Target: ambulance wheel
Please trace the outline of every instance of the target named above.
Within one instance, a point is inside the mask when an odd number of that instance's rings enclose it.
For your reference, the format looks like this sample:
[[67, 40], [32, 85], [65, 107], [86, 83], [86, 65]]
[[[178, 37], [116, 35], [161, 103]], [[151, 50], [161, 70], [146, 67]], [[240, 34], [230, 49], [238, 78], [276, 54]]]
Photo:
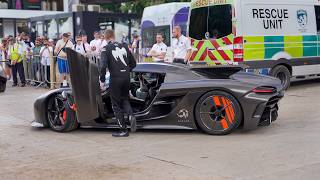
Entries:
[[69, 132], [78, 128], [79, 125], [76, 118], [76, 112], [75, 105], [70, 102], [64, 98], [63, 98], [61, 94], [57, 94], [49, 99], [47, 106], [47, 116], [50, 127], [53, 131], [60, 132]]
[[282, 65], [277, 65], [279, 66], [274, 67], [271, 71], [270, 75], [279, 79], [280, 79], [282, 85], [285, 90], [289, 89], [290, 85], [290, 82], [291, 74], [287, 67], [286, 67]]

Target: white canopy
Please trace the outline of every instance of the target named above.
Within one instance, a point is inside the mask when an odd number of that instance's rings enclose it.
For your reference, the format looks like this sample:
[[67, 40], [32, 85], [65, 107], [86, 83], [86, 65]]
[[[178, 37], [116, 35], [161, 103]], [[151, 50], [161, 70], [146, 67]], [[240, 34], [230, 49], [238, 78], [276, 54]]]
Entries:
[[29, 19], [27, 18], [42, 16], [47, 15], [51, 15], [63, 13], [65, 12], [57, 11], [49, 11], [31, 10], [25, 10], [7, 9], [0, 9], [0, 18], [4, 18], [19, 19]]

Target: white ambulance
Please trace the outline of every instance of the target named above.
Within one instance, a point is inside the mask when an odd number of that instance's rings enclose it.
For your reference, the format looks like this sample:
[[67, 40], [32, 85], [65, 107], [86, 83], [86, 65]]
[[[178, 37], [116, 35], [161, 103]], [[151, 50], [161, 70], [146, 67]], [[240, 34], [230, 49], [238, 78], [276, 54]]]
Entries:
[[320, 0], [217, 0], [192, 0], [191, 4], [188, 30], [188, 34], [191, 38], [194, 51], [191, 57], [191, 61], [204, 61], [210, 64], [220, 65], [221, 64], [246, 64], [252, 69], [256, 70], [263, 74], [271, 75], [280, 78], [285, 88], [288, 88], [292, 79], [297, 78], [320, 77]]
[[190, 3], [165, 3], [167, 4], [153, 5], [155, 6], [146, 7], [144, 10], [141, 22], [141, 31], [142, 43], [141, 41], [142, 49], [142, 54], [145, 56], [152, 47], [156, 42], [156, 33], [160, 33], [164, 35], [164, 43], [168, 46], [168, 50], [166, 59], [170, 59], [172, 54], [171, 43], [172, 45], [172, 27], [179, 25], [182, 29], [182, 33], [186, 36], [189, 10]]

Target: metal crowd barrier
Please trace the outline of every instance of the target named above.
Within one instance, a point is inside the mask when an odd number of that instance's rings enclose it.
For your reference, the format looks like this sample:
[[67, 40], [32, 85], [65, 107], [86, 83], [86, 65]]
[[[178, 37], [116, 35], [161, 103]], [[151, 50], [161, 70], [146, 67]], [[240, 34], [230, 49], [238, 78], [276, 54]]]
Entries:
[[[25, 76], [28, 84], [32, 85], [38, 87], [36, 88], [43, 87], [53, 89], [61, 87], [63, 83], [62, 76], [66, 74], [66, 81], [70, 86], [70, 80], [68, 63], [67, 62], [63, 63], [58, 63], [57, 58], [57, 56], [50, 56], [49, 59], [44, 59], [38, 55], [33, 55], [31, 59], [24, 60], [24, 64]], [[89, 57], [89, 60], [93, 61], [95, 63], [100, 67], [100, 60], [97, 58], [93, 57]], [[59, 69], [59, 67], [67, 71], [69, 73], [66, 73], [60, 74]], [[68, 60], [64, 60], [62, 61], [66, 61]], [[49, 62], [51, 63], [46, 63]]]
[[[57, 63], [57, 57], [55, 56], [46, 57], [49, 59], [47, 59], [38, 55], [33, 55], [31, 58], [24, 61], [24, 67], [26, 80], [28, 84], [32, 85], [38, 87], [36, 88], [43, 87], [53, 89], [58, 88], [62, 82], [60, 76]], [[64, 63], [65, 67], [64, 67], [69, 73], [67, 63]]]

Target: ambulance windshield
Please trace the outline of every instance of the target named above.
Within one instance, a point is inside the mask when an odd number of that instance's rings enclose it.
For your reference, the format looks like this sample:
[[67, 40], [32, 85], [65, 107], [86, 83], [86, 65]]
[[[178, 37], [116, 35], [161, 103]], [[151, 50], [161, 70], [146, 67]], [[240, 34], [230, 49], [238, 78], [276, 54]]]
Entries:
[[222, 38], [222, 37], [230, 35], [232, 32], [232, 9], [231, 5], [217, 5], [213, 6], [205, 7], [193, 9], [190, 16], [189, 35], [190, 37], [198, 40], [207, 39], [215, 39]]

